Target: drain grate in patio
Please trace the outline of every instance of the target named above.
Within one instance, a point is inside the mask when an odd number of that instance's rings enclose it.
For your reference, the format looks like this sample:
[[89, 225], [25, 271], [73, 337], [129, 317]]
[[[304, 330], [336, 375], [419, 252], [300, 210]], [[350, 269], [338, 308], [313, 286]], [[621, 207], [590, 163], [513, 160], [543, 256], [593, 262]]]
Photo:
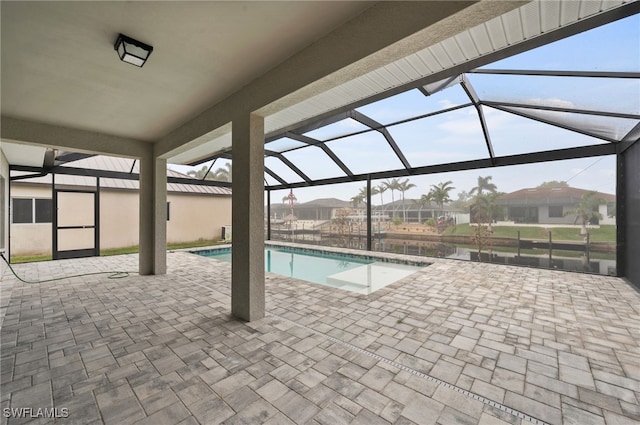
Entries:
[[535, 425], [549, 425], [548, 423], [502, 404], [436, 378], [379, 355], [375, 353], [368, 351], [349, 343], [317, 331], [304, 325], [295, 322], [280, 316], [268, 313], [271, 316], [293, 324], [325, 338], [333, 342], [359, 352], [400, 369], [444, 387], [455, 391], [473, 399], [512, 415], [518, 418], [529, 422]]

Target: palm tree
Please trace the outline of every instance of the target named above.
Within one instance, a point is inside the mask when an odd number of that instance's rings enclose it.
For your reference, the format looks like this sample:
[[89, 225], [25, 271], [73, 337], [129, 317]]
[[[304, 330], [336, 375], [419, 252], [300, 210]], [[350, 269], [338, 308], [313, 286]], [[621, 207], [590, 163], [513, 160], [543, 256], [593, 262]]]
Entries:
[[210, 172], [209, 173], [209, 168], [205, 165], [197, 171], [193, 170], [188, 170], [187, 175], [194, 177], [195, 179], [202, 180], [206, 180], [204, 179], [211, 180], [212, 176]]
[[[354, 203], [354, 201], [358, 201], [354, 204], [354, 208], [357, 208], [359, 204], [367, 204], [368, 195], [367, 192], [367, 186], [363, 186], [365, 187], [362, 187], [357, 195], [351, 198], [352, 203]], [[372, 187], [371, 192], [371, 196], [375, 195], [379, 193], [377, 187]]]
[[350, 198], [352, 204], [355, 209], [357, 209], [358, 208], [360, 204], [365, 203], [366, 205], [366, 202], [364, 200], [365, 198], [362, 193], [360, 193]]
[[374, 187], [376, 188], [378, 194], [380, 194], [381, 198], [381, 206], [384, 205], [383, 197], [383, 193], [387, 190], [387, 186], [383, 183], [382, 183]]
[[[420, 209], [424, 209], [426, 207], [430, 206], [432, 199], [432, 191], [430, 191], [430, 192], [426, 194], [422, 194], [420, 198], [416, 200], [413, 200], [414, 205], [418, 206]], [[420, 216], [420, 211], [419, 214]]]
[[442, 182], [436, 185], [431, 185], [432, 188], [429, 193], [430, 199], [434, 201], [439, 207], [441, 211], [441, 215], [444, 208], [444, 203], [452, 201], [448, 193], [452, 190], [456, 188], [452, 186], [452, 181], [445, 181], [447, 182]]
[[475, 205], [476, 207], [476, 219], [479, 225], [480, 224], [487, 221], [488, 225], [487, 228], [489, 232], [492, 232], [492, 223], [494, 219], [494, 215], [500, 211], [501, 207], [496, 204], [496, 198], [500, 195], [497, 193], [489, 193], [477, 197]]
[[409, 178], [404, 180], [405, 181], [399, 182], [397, 190], [399, 190], [402, 194], [402, 199], [403, 217], [403, 221], [406, 222], [406, 217], [405, 196], [405, 192], [417, 186], [414, 184], [409, 182]]
[[292, 191], [289, 191], [291, 192], [282, 198], [282, 203], [285, 204], [288, 202], [291, 202], [292, 204], [297, 201], [297, 199], [295, 195], [294, 195]]
[[589, 220], [594, 219], [603, 219], [602, 215], [598, 211], [598, 206], [607, 202], [602, 199], [596, 191], [590, 191], [590, 192], [583, 194], [579, 203], [575, 205], [573, 209], [565, 212], [565, 216], [570, 215], [575, 215], [574, 225], [580, 218], [582, 224], [580, 235], [583, 236], [587, 236], [587, 231], [586, 226]]
[[396, 178], [393, 179], [384, 181], [383, 183], [387, 189], [391, 190], [392, 200], [392, 219], [395, 218], [395, 203], [394, 192], [395, 190], [399, 190], [399, 180]]
[[493, 176], [489, 176], [483, 177], [479, 176], [477, 179], [477, 186], [473, 188], [469, 191], [469, 195], [474, 196], [472, 195], [481, 196], [485, 190], [494, 194], [497, 190], [497, 186], [490, 182]]
[[227, 162], [224, 166], [217, 169], [213, 175], [214, 180], [231, 182], [232, 180], [232, 162]]

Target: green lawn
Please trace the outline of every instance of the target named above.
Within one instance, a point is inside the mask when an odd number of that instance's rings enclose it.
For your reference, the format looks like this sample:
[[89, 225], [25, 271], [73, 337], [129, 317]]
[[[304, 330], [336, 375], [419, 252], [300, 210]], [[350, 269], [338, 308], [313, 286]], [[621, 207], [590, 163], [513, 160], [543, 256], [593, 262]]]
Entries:
[[[226, 242], [210, 240], [202, 240], [200, 241], [196, 241], [183, 243], [169, 244], [167, 246], [167, 250], [201, 247], [222, 244], [226, 243]], [[47, 261], [52, 259], [52, 255], [35, 255], [33, 256], [12, 256], [11, 259], [12, 264], [21, 263], [41, 261]], [[125, 254], [138, 253], [139, 249], [138, 246], [131, 246], [122, 248], [102, 250], [100, 252], [100, 256], [120, 255]]]
[[[493, 237], [516, 238], [519, 230], [521, 239], [533, 239], [548, 240], [548, 231], [543, 227], [509, 226], [494, 226]], [[588, 229], [590, 236], [590, 240], [594, 242], [610, 242], [615, 243], [616, 239], [616, 226], [612, 225], [601, 225], [599, 229]], [[553, 240], [577, 241], [582, 241], [583, 237], [578, 234], [580, 229], [569, 227], [560, 227], [551, 229]], [[446, 229], [443, 234], [446, 235], [471, 236], [472, 234], [469, 224], [459, 224], [461, 225], [451, 226]]]

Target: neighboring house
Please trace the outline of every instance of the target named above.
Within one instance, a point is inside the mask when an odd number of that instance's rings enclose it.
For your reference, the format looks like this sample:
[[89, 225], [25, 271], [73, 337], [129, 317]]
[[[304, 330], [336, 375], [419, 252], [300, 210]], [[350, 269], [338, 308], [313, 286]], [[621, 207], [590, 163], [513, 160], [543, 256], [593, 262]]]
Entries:
[[373, 210], [382, 216], [386, 216], [390, 219], [393, 217], [404, 219], [405, 215], [407, 223], [422, 223], [426, 220], [433, 218], [434, 219], [441, 216], [450, 217], [455, 217], [457, 223], [468, 222], [468, 214], [464, 214], [461, 210], [453, 207], [446, 203], [441, 207], [434, 202], [430, 202], [423, 205], [419, 199], [412, 199], [406, 198], [403, 204], [402, 199], [387, 203], [381, 206], [375, 206]]
[[[576, 215], [570, 213], [582, 200], [584, 195], [592, 191], [570, 187], [541, 187], [539, 188], [527, 188], [499, 196], [496, 200], [496, 204], [503, 207], [506, 220], [518, 223], [553, 224], [581, 224], [580, 220], [576, 221]], [[614, 208], [616, 199], [615, 195], [596, 192], [595, 197], [604, 201], [596, 208], [603, 218], [599, 220], [592, 219], [590, 224], [615, 224]]]
[[[167, 188], [167, 243], [173, 243], [220, 239], [223, 226], [231, 224], [231, 189], [220, 187], [168, 183]], [[12, 256], [47, 254], [52, 254], [52, 198], [51, 175], [11, 182], [11, 201], [10, 244]], [[139, 182], [135, 180], [100, 178], [99, 203], [100, 250], [139, 245]], [[74, 167], [138, 173], [138, 166], [130, 159], [96, 156], [68, 164]], [[76, 209], [68, 207], [64, 213], [59, 209], [58, 217], [68, 223], [93, 223], [93, 201], [88, 204], [80, 197], [87, 194], [67, 192], [66, 196], [76, 196], [70, 205], [77, 205]], [[56, 189], [96, 191], [96, 177], [55, 174]], [[75, 249], [74, 244], [82, 244], [89, 231], [84, 228], [66, 232], [70, 235], [64, 242], [66, 246], [59, 240], [59, 249]], [[190, 178], [168, 168], [167, 176]]]
[[[408, 222], [422, 222], [430, 218], [435, 218], [440, 215], [451, 216], [458, 216], [461, 211], [446, 205], [441, 209], [434, 203], [424, 206], [418, 204], [418, 200], [406, 199], [403, 206], [402, 200], [387, 203], [381, 206], [372, 206], [372, 221], [386, 221], [395, 216], [402, 218], [405, 209]], [[366, 219], [366, 204], [361, 204], [355, 209], [353, 203], [333, 198], [322, 198], [307, 202], [293, 205], [293, 215], [299, 220], [313, 220], [320, 221], [333, 219], [337, 210], [345, 208], [352, 210], [351, 219]], [[292, 210], [288, 202], [271, 204], [271, 219], [276, 222], [283, 219], [290, 214]], [[462, 222], [468, 222], [468, 213], [465, 219], [461, 217]]]
[[[293, 208], [293, 215], [300, 220], [308, 220], [321, 221], [330, 220], [335, 217], [335, 212], [340, 209], [353, 207], [352, 203], [334, 198], [322, 198], [303, 203], [294, 203]], [[292, 209], [288, 202], [271, 204], [270, 210], [271, 214], [271, 219], [277, 221], [283, 219], [288, 215], [292, 213]]]

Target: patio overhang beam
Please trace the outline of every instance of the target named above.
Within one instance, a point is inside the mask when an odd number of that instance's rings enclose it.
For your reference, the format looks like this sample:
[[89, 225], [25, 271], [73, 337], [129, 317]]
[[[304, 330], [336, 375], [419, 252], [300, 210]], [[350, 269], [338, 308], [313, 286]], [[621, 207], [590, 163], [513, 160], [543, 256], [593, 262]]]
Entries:
[[[601, 144], [580, 147], [547, 151], [523, 154], [495, 157], [492, 162], [490, 158], [412, 168], [409, 175], [422, 175], [490, 168], [502, 166], [520, 165], [544, 162], [582, 158], [616, 154], [618, 147], [614, 144]], [[303, 182], [269, 186], [269, 190], [276, 190], [345, 183], [353, 181], [365, 181], [370, 175], [372, 180], [394, 178], [407, 176], [407, 170], [401, 169], [381, 172], [354, 175], [352, 178], [340, 177], [316, 180], [310, 183]]]
[[463, 73], [460, 77], [460, 84], [463, 89], [473, 104], [477, 112], [481, 126], [485, 141], [488, 152], [490, 156], [491, 161], [494, 161], [495, 156], [484, 114], [482, 108], [481, 103], [477, 94], [468, 80]]

